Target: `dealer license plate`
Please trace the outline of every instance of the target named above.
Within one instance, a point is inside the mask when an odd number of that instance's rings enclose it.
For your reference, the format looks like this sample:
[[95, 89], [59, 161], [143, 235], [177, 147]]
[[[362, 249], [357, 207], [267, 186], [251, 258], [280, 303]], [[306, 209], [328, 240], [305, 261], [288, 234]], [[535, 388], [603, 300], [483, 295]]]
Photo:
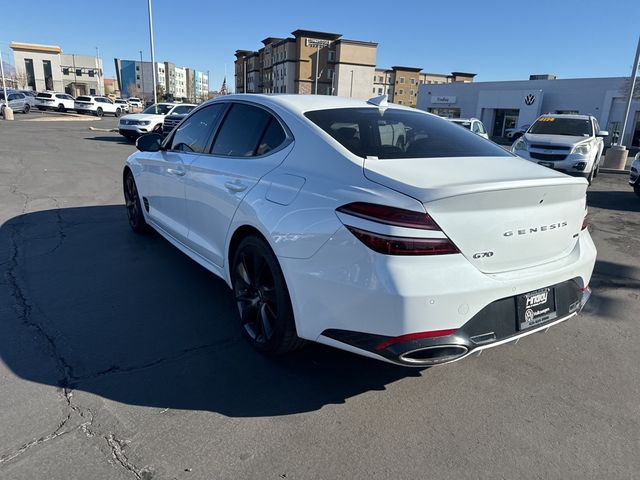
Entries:
[[557, 316], [555, 301], [555, 293], [553, 288], [544, 288], [524, 294], [517, 296], [517, 304], [519, 327], [520, 330], [525, 330], [555, 319]]

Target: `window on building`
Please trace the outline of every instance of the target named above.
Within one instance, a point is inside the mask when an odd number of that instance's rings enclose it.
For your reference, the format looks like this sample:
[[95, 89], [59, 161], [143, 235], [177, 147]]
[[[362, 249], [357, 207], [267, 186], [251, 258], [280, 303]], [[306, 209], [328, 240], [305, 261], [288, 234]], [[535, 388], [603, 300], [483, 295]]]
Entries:
[[139, 71], [140, 69], [139, 65], [136, 65], [136, 71]]
[[400, 77], [399, 79], [399, 83], [402, 84], [404, 84], [405, 79], [404, 77]]
[[36, 86], [34, 71], [33, 60], [31, 59], [25, 58], [24, 62], [25, 64], [25, 70], [27, 78], [27, 84], [33, 91], [37, 91]]
[[379, 78], [378, 76], [379, 82], [384, 82], [384, 78], [383, 76], [379, 76]]
[[96, 94], [96, 90], [92, 88], [90, 90], [90, 95], [94, 95]]
[[413, 96], [415, 95], [414, 91], [412, 88], [410, 91], [410, 95]]
[[80, 69], [76, 69], [75, 75], [78, 77], [82, 76], [82, 70]]
[[416, 79], [412, 78], [411, 77], [410, 82], [411, 85], [415, 84], [415, 80]]
[[332, 62], [335, 61], [336, 56], [336, 52], [332, 50], [329, 50], [328, 55], [328, 61]]
[[402, 89], [400, 89], [398, 93], [400, 95], [404, 95], [404, 90]]
[[69, 68], [66, 67], [62, 69], [63, 76], [64, 75], [69, 75]]
[[139, 80], [140, 80], [140, 75], [136, 75], [136, 79]]
[[378, 95], [382, 95], [383, 91], [383, 88], [378, 88]]
[[89, 70], [88, 72], [88, 76], [90, 77], [94, 77], [95, 75], [95, 71], [93, 70]]
[[421, 79], [419, 83], [422, 85], [423, 83], [424, 85], [424, 80]]
[[432, 84], [432, 81], [430, 80], [427, 81], [428, 84]]
[[329, 79], [331, 80], [335, 77], [334, 76], [335, 71], [332, 69], [328, 69], [327, 74]]
[[376, 89], [374, 86], [372, 90], [373, 90], [372, 94], [373, 92], [375, 95], [376, 91]]
[[387, 87], [387, 93], [388, 95], [391, 94], [391, 88], [389, 87]]
[[403, 104], [403, 101], [402, 100], [398, 100], [398, 102], [397, 103], [401, 105]]
[[42, 61], [43, 65], [45, 85], [47, 90], [53, 90], [53, 77], [52, 72], [51, 61], [47, 60]]

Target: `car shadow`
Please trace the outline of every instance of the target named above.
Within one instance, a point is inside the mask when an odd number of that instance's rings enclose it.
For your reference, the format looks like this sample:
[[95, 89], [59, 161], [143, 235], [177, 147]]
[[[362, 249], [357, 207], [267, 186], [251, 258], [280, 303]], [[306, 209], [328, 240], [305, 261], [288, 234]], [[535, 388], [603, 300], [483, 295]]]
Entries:
[[636, 196], [631, 187], [625, 184], [628, 189], [627, 191], [594, 191], [589, 189], [587, 193], [587, 203], [589, 207], [630, 212], [640, 212], [640, 199]]
[[109, 136], [103, 135], [105, 136], [100, 136], [86, 137], [83, 139], [88, 140], [95, 141], [108, 142], [127, 145], [135, 145], [135, 141], [126, 138], [114, 132], [113, 135]]
[[227, 284], [189, 259], [157, 234], [137, 235], [130, 231], [122, 205], [113, 205], [41, 211], [15, 217], [0, 226], [0, 268], [6, 281], [0, 284], [0, 359], [17, 375], [26, 380], [85, 391], [123, 403], [163, 408], [212, 411], [236, 417], [285, 415], [316, 410], [328, 404], [337, 404], [369, 390], [384, 390], [387, 385], [404, 377], [421, 375], [420, 370], [399, 367], [313, 344], [298, 352], [273, 359], [255, 352], [242, 337], [234, 304]]

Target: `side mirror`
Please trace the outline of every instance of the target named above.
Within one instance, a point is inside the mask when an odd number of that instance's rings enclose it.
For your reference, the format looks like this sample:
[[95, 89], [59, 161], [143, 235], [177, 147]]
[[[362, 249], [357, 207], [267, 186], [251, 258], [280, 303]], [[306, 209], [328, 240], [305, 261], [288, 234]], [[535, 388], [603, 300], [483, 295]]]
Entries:
[[597, 133], [597, 137], [601, 137], [604, 138], [609, 136], [609, 133], [610, 132], [601, 130]]
[[141, 151], [146, 152], [156, 152], [161, 149], [162, 137], [159, 133], [150, 133], [140, 136], [136, 141], [136, 148]]

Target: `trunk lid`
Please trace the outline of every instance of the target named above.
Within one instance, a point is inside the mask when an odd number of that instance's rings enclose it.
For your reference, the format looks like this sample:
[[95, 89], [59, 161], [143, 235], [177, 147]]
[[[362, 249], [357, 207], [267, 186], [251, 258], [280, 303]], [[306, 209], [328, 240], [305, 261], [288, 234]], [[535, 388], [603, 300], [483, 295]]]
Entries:
[[427, 158], [386, 160], [365, 159], [364, 175], [371, 180], [417, 199], [423, 203], [427, 211], [470, 262], [484, 273], [495, 273], [525, 268], [557, 260], [569, 254], [575, 246], [584, 219], [587, 182], [583, 179], [570, 177], [519, 158], [507, 156], [502, 157]]

